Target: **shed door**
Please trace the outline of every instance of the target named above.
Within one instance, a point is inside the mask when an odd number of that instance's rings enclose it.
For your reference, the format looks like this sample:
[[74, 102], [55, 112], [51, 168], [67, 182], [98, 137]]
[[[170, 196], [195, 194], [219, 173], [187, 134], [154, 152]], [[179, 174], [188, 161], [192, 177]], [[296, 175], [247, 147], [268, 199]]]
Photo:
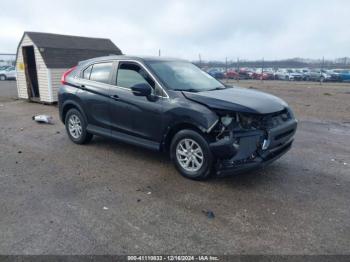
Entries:
[[35, 100], [39, 98], [40, 98], [39, 87], [38, 83], [37, 70], [35, 58], [34, 47], [32, 46], [24, 46], [26, 47], [22, 47], [22, 50], [25, 68], [25, 73], [27, 85], [27, 89], [29, 98]]

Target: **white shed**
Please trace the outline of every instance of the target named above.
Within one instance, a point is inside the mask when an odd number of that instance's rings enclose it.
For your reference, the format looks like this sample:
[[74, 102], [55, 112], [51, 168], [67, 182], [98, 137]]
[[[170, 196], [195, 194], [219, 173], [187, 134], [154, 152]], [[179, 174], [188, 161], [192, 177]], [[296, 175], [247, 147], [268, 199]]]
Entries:
[[16, 64], [18, 97], [44, 103], [53, 103], [57, 101], [57, 92], [60, 85], [60, 78], [65, 71], [74, 66], [80, 61], [96, 57], [114, 54], [118, 55], [122, 54], [119, 48], [109, 39], [83, 37], [33, 32], [24, 32], [23, 36], [17, 48]]

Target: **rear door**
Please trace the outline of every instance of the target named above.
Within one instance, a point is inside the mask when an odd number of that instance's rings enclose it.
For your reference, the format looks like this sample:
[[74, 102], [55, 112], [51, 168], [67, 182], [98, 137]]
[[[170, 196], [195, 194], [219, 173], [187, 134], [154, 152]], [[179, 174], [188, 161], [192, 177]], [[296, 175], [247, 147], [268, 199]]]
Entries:
[[81, 78], [79, 82], [80, 86], [78, 93], [84, 108], [84, 111], [88, 119], [88, 123], [97, 127], [98, 128], [106, 128], [110, 133], [110, 124], [109, 107], [108, 107], [110, 99], [109, 95], [109, 91], [111, 80], [113, 68], [113, 62], [99, 62], [92, 64], [88, 66], [82, 71]]
[[[114, 87], [111, 87], [110, 96], [112, 97], [110, 106], [111, 108], [111, 119], [112, 131], [122, 131], [134, 136], [156, 142], [161, 141], [162, 125], [162, 105], [164, 97], [161, 89], [152, 76], [147, 71], [144, 66], [134, 61], [119, 61], [116, 70]], [[151, 85], [154, 94], [150, 97], [136, 96], [132, 93], [131, 88], [133, 85], [144, 83]]]

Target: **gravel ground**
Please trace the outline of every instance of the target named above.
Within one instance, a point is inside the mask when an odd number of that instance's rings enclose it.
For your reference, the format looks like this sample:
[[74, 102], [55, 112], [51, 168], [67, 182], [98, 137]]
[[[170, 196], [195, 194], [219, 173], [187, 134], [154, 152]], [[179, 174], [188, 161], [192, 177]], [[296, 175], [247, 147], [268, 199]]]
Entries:
[[16, 82], [14, 81], [1, 81], [0, 84], [0, 103], [4, 101], [7, 101], [17, 97], [17, 93]]
[[[265, 169], [244, 174], [201, 182], [196, 182], [180, 177], [166, 156], [121, 143], [101, 138], [95, 138], [90, 145], [78, 146], [69, 141], [63, 125], [58, 119], [57, 108], [9, 98], [15, 88], [15, 82], [0, 82], [0, 254], [204, 254], [350, 254], [350, 124], [350, 85], [291, 82], [241, 81], [238, 85], [264, 90], [282, 97], [292, 106], [299, 120], [299, 125], [294, 146], [286, 155]], [[51, 114], [56, 122], [52, 125], [40, 125], [31, 120], [32, 115], [41, 113]], [[215, 217], [210, 219], [203, 211], [212, 211]]]

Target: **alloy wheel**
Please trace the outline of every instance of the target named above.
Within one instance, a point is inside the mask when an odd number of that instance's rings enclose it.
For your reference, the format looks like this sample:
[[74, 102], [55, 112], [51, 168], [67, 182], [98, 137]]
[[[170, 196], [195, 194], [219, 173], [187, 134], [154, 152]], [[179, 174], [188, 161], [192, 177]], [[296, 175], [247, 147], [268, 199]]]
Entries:
[[202, 149], [197, 142], [192, 139], [188, 138], [187, 138], [180, 140], [176, 148], [176, 154], [177, 160], [181, 167], [187, 171], [191, 172], [195, 172], [199, 170], [203, 165], [204, 161], [204, 155]]
[[68, 122], [68, 127], [70, 135], [75, 139], [79, 139], [82, 133], [82, 128], [81, 121], [77, 115], [73, 114], [69, 117]]

